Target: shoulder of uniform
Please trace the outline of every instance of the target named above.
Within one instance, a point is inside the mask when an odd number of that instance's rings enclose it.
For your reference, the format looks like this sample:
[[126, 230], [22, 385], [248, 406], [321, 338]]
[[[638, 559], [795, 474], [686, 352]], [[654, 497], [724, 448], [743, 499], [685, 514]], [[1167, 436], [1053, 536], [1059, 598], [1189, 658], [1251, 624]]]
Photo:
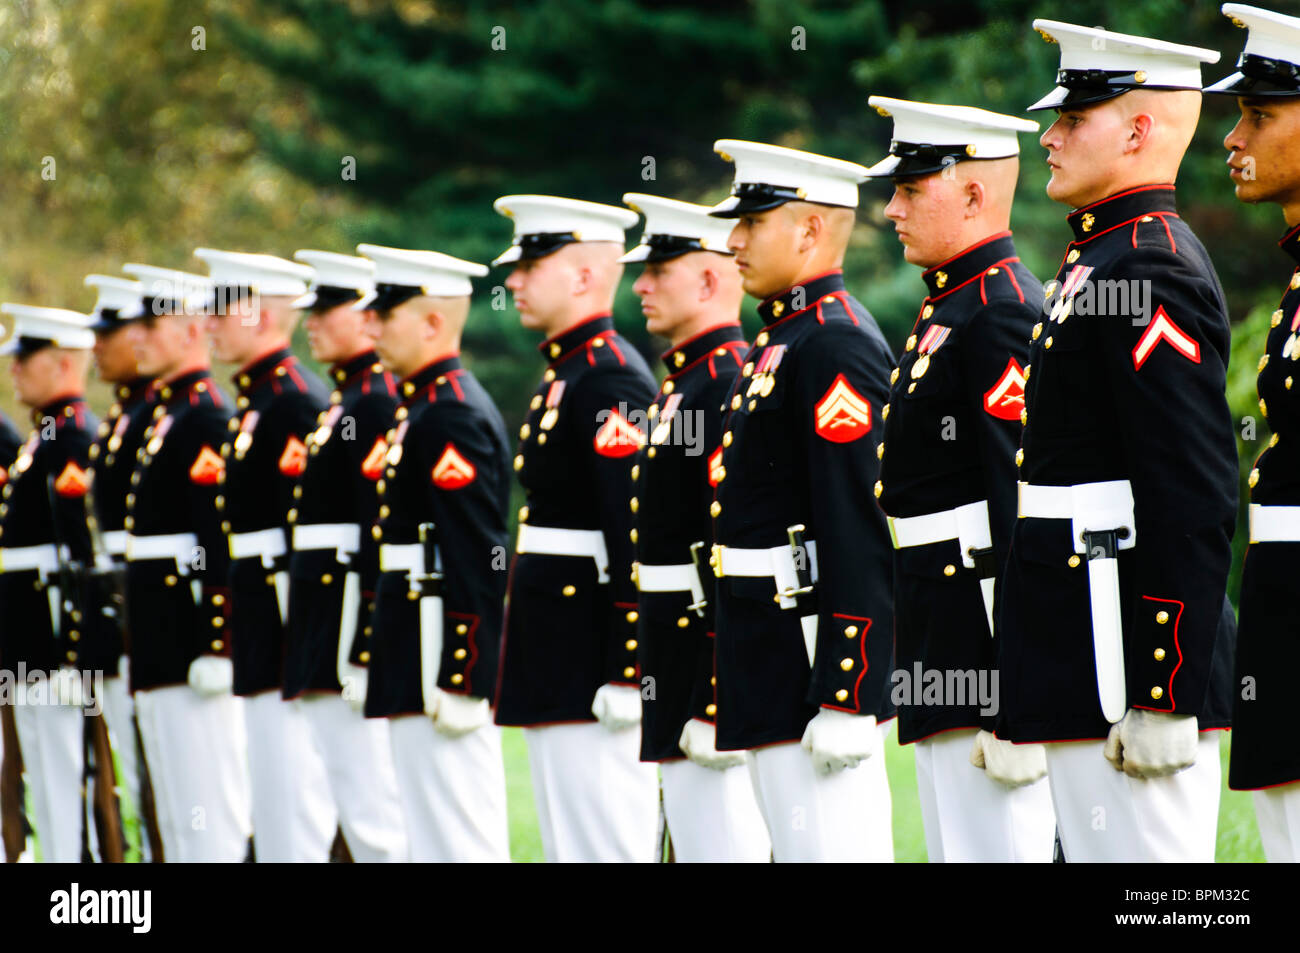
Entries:
[[982, 305], [991, 305], [997, 302], [1028, 304], [1036, 309], [1042, 300], [1042, 285], [1027, 269], [1018, 263], [1004, 263], [989, 267], [971, 284], [970, 289]]

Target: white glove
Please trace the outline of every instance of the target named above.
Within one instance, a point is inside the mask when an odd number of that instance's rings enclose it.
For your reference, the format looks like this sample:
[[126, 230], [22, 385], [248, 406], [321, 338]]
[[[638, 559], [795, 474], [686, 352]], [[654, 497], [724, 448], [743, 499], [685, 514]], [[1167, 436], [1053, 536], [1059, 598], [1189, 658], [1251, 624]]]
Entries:
[[124, 652], [119, 659], [117, 673], [124, 683], [129, 683], [130, 664], [128, 655]]
[[602, 726], [611, 731], [621, 731], [638, 725], [642, 718], [641, 695], [639, 687], [632, 685], [605, 684], [598, 689], [594, 697], [591, 710]]
[[455, 738], [469, 733], [486, 724], [490, 717], [489, 701], [485, 698], [455, 694], [436, 689], [435, 711], [432, 715], [435, 729], [445, 736]]
[[80, 707], [87, 701], [83, 687], [82, 673], [74, 667], [61, 667], [51, 675], [51, 686], [54, 697], [59, 705]]
[[233, 685], [233, 662], [228, 658], [209, 655], [201, 655], [192, 661], [189, 667], [187, 679], [190, 686], [200, 696], [211, 697], [230, 692]]
[[354, 712], [362, 712], [365, 705], [368, 688], [368, 669], [362, 666], [358, 666], [345, 662], [339, 667], [339, 679], [342, 690], [340, 694]]
[[744, 764], [746, 759], [744, 750], [728, 751], [719, 751], [716, 747], [716, 732], [715, 725], [699, 719], [689, 719], [685, 725], [679, 739], [679, 747], [692, 762], [704, 767], [717, 770], [724, 770]]
[[1114, 768], [1134, 778], [1156, 778], [1174, 774], [1192, 765], [1196, 761], [1198, 742], [1198, 721], [1196, 715], [1179, 715], [1142, 709], [1129, 709], [1121, 720], [1111, 727], [1104, 749], [1104, 755]]
[[815, 770], [821, 775], [828, 775], [848, 767], [853, 767], [876, 752], [880, 742], [874, 715], [862, 716], [823, 707], [808, 724], [801, 740], [802, 748], [811, 754]]
[[1034, 783], [1046, 775], [1045, 747], [1040, 744], [1017, 744], [998, 738], [991, 732], [978, 730], [970, 755], [970, 763], [977, 768], [984, 769], [989, 778], [1009, 788], [1015, 788]]

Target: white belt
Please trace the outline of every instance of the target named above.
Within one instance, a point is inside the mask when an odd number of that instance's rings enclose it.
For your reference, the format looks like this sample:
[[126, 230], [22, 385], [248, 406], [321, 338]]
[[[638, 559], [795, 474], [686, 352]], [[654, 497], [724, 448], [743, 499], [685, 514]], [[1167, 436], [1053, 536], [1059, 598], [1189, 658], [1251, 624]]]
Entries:
[[604, 584], [609, 582], [609, 561], [603, 532], [599, 530], [581, 530], [536, 526], [520, 523], [516, 549], [518, 553], [588, 557], [595, 561], [598, 574], [598, 582]]
[[1072, 545], [1076, 554], [1086, 555], [1083, 532], [1123, 528], [1128, 532], [1118, 540], [1118, 549], [1132, 549], [1136, 544], [1136, 532], [1134, 520], [1134, 503], [1130, 481], [1118, 480], [1063, 486], [1034, 485], [1018, 481], [1018, 517], [1025, 518], [1072, 520]]
[[59, 562], [58, 551], [54, 543], [33, 546], [5, 548], [0, 549], [0, 572], [38, 571], [42, 576], [57, 572]]
[[335, 549], [340, 563], [349, 562], [349, 557], [359, 551], [361, 535], [361, 527], [354, 523], [336, 523], [334, 524], [310, 524], [293, 526], [292, 539], [293, 549], [298, 551], [328, 549]]
[[101, 537], [105, 551], [109, 556], [117, 556], [124, 555], [126, 551], [128, 535], [124, 529], [104, 532]]
[[635, 566], [638, 589], [642, 592], [663, 592], [692, 591], [699, 583], [699, 574], [694, 564], [654, 565], [638, 563]]
[[[404, 544], [384, 544], [380, 545], [379, 556], [380, 572], [412, 572], [421, 573], [425, 571], [424, 554], [424, 545], [420, 543]], [[441, 572], [441, 547], [435, 550], [435, 569]]]
[[260, 557], [265, 565], [269, 568], [276, 557], [283, 556], [287, 550], [284, 530], [278, 527], [242, 533], [234, 533], [229, 536], [229, 549], [231, 559], [238, 560], [247, 558]]
[[1251, 503], [1248, 508], [1249, 530], [1249, 540], [1250, 544], [1269, 542], [1300, 542], [1300, 506], [1263, 505]]
[[128, 561], [136, 561], [160, 559], [172, 559], [180, 566], [188, 566], [198, 543], [197, 535], [193, 533], [142, 536], [126, 535], [125, 556]]
[[[799, 588], [798, 576], [794, 561], [794, 554], [789, 544], [763, 549], [738, 548], [719, 545], [714, 547], [715, 571], [719, 576], [750, 577], [773, 577], [776, 590], [776, 601], [783, 609], [794, 608], [798, 602], [794, 597], [782, 594]], [[808, 555], [810, 579], [815, 583], [818, 578], [818, 570], [816, 542], [808, 539], [805, 543]]]
[[894, 549], [909, 548], [953, 540], [958, 537], [956, 510], [949, 510], [911, 517], [887, 517], [892, 541]]
[[896, 550], [955, 540], [959, 541], [963, 565], [968, 569], [976, 568], [971, 550], [983, 551], [992, 547], [987, 501], [982, 500], [946, 511], [905, 518], [888, 517], [892, 543]]

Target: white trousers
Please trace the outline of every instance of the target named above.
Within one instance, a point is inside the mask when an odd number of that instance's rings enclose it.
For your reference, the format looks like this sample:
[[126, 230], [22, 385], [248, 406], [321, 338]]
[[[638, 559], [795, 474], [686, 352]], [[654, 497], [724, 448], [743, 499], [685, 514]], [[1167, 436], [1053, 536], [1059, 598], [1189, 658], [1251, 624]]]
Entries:
[[1047, 778], [1012, 790], [988, 777], [985, 771], [970, 764], [970, 755], [977, 730], [949, 730], [914, 743], [915, 766], [929, 862], [1050, 863], [1053, 857], [1055, 821]]
[[504, 766], [499, 726], [489, 723], [459, 738], [450, 738], [435, 731], [433, 719], [421, 713], [387, 718], [403, 814], [410, 837], [411, 859], [418, 862], [510, 862]]
[[1046, 745], [1048, 775], [1062, 846], [1067, 862], [1214, 862], [1221, 781], [1220, 766], [1220, 731], [1200, 732], [1196, 763], [1174, 775], [1153, 779], [1135, 779], [1115, 770], [1103, 755], [1104, 741], [1057, 742]]
[[83, 743], [84, 720], [81, 706], [44, 704], [14, 704], [13, 713], [34, 815], [33, 821], [43, 860], [56, 863], [78, 863], [81, 859], [83, 817], [81, 789], [84, 762]]
[[337, 808], [339, 825], [354, 861], [360, 863], [402, 862], [408, 859], [406, 831], [403, 822], [387, 722], [381, 719], [366, 719], [336, 693], [307, 695], [290, 703], [299, 708], [307, 722], [312, 744], [323, 761], [327, 776], [329, 792]]
[[1267, 860], [1272, 863], [1300, 863], [1300, 782], [1254, 791], [1254, 801], [1260, 834]]
[[748, 765], [741, 765], [723, 770], [710, 769], [685, 759], [660, 763], [664, 809], [677, 863], [718, 863], [722, 862], [767, 863], [771, 857], [771, 843], [763, 817], [758, 807]]
[[326, 766], [315, 746], [306, 718], [299, 706], [283, 699], [276, 688], [244, 697], [255, 856], [259, 863], [327, 862], [336, 830], [337, 812], [330, 794]]
[[[138, 817], [141, 807], [140, 763], [137, 754], [137, 740], [134, 719], [134, 706], [126, 679], [119, 676], [105, 678], [103, 685], [103, 714], [110, 739], [110, 744], [117, 763], [117, 777], [125, 800]], [[141, 824], [141, 846], [144, 860], [149, 860], [149, 838]]]
[[[796, 741], [753, 749], [751, 768], [756, 795], [771, 836], [774, 861], [779, 862], [893, 862], [891, 799], [886, 772], [884, 746], [857, 766], [822, 776], [815, 771], [810, 755]], [[884, 736], [891, 726], [887, 724], [880, 729]]]
[[249, 783], [245, 749], [244, 710], [242, 701], [228, 694], [203, 698], [186, 685], [137, 691], [134, 696], [136, 715], [154, 794], [155, 806], [166, 862], [243, 862], [247, 853], [247, 841], [251, 828], [249, 813]]
[[639, 761], [640, 731], [634, 728], [613, 732], [596, 723], [554, 725], [525, 729], [539, 825], [546, 860], [550, 862], [653, 862], [657, 852], [658, 792], [656, 765]]

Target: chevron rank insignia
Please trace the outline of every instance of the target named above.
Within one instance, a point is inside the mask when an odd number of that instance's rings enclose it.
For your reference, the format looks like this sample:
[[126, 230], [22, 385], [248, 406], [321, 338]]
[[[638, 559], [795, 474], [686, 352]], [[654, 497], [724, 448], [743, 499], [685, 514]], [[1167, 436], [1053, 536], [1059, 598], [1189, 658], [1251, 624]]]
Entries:
[[602, 456], [612, 458], [622, 458], [637, 452], [644, 443], [645, 438], [640, 429], [632, 424], [621, 415], [617, 409], [611, 408], [605, 421], [596, 434], [593, 441], [595, 452]]
[[984, 409], [991, 415], [997, 418], [1009, 420], [1019, 419], [1021, 411], [1024, 407], [1024, 395], [1025, 379], [1023, 369], [1012, 356], [998, 380], [989, 391], [983, 395]]
[[383, 436], [379, 436], [363, 461], [360, 468], [363, 476], [372, 481], [377, 481], [383, 473], [385, 464], [388, 447]]
[[89, 486], [89, 478], [87, 473], [73, 461], [68, 461], [63, 470], [57, 478], [54, 485], [58, 495], [64, 497], [80, 497], [85, 495]]
[[473, 481], [476, 476], [476, 468], [455, 448], [454, 444], [449, 442], [431, 472], [432, 482], [441, 489], [450, 490], [460, 489]]
[[1132, 358], [1135, 370], [1139, 370], [1161, 342], [1166, 341], [1181, 355], [1194, 363], [1200, 363], [1199, 343], [1176, 325], [1160, 305], [1143, 335], [1132, 350]]
[[301, 476], [306, 467], [307, 457], [307, 449], [304, 442], [295, 435], [290, 434], [278, 462], [279, 471], [286, 476], [294, 478]]
[[814, 408], [815, 431], [818, 435], [831, 442], [841, 443], [852, 442], [871, 431], [871, 415], [869, 402], [855, 391], [841, 372]]
[[189, 470], [189, 476], [193, 483], [206, 486], [218, 483], [225, 470], [225, 463], [222, 457], [211, 448], [205, 445], [201, 449]]

